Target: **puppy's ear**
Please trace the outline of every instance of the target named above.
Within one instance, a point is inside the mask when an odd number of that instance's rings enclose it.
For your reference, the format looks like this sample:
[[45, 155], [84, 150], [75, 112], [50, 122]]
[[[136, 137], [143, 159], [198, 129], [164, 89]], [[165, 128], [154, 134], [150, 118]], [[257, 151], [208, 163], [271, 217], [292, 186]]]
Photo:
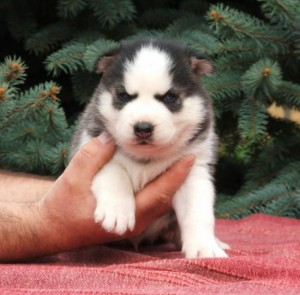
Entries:
[[215, 73], [216, 69], [214, 64], [210, 60], [205, 57], [194, 54], [195, 55], [190, 56], [190, 63], [193, 73], [198, 77], [200, 77], [204, 75], [211, 75]]
[[107, 70], [112, 64], [116, 58], [120, 51], [120, 50], [119, 46], [118, 48], [115, 48], [107, 52], [98, 58], [96, 62], [94, 67], [94, 71], [99, 74], [101, 74]]

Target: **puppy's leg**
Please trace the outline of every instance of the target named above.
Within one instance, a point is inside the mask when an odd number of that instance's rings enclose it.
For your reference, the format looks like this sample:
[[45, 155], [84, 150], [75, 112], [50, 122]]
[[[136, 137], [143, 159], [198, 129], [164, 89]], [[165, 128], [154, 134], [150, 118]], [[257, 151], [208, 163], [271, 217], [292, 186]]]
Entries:
[[214, 212], [213, 208], [214, 204], [214, 187], [207, 167], [199, 165], [195, 165], [181, 188], [176, 194], [173, 200], [173, 204], [178, 220], [179, 225], [181, 230], [182, 248], [186, 258], [209, 257], [227, 257], [227, 254], [223, 251], [214, 234]]
[[114, 162], [112, 161], [105, 165], [95, 177], [92, 184], [92, 191], [97, 201], [95, 213], [94, 212], [95, 221], [101, 223], [102, 227], [107, 231], [116, 233], [120, 235], [124, 234], [128, 230], [133, 230], [135, 223], [135, 201], [131, 182], [127, 173], [122, 167]]
[[221, 241], [217, 238], [216, 237], [216, 241], [220, 247], [224, 250], [229, 250], [230, 248], [230, 246], [228, 244]]

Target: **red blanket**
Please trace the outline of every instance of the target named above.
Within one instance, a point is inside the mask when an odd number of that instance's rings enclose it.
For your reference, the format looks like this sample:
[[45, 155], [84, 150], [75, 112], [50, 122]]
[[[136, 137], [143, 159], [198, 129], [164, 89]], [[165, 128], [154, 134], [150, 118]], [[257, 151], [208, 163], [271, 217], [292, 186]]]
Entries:
[[32, 263], [22, 264], [8, 264], [0, 265], [0, 294], [7, 294], [98, 294], [223, 294], [256, 294], [300, 294], [300, 220], [256, 214], [238, 221], [222, 220], [217, 220], [217, 233], [219, 238], [231, 246], [228, 252], [230, 258], [224, 259], [202, 259], [190, 260], [184, 259], [180, 253], [175, 251], [173, 245], [145, 247], [138, 253], [124, 249], [99, 246], [77, 251], [44, 258]]

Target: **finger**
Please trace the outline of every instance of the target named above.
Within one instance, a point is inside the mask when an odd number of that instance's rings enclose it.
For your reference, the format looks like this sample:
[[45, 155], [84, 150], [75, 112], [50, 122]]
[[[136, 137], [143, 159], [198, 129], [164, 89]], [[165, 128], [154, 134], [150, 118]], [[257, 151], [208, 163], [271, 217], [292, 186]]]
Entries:
[[112, 140], [106, 133], [102, 133], [99, 137], [92, 139], [80, 148], [79, 150], [72, 159], [67, 168], [66, 172], [68, 171], [74, 175], [80, 175], [82, 179], [92, 179], [97, 172], [104, 166], [113, 155], [115, 150], [115, 147]]
[[146, 223], [150, 223], [158, 217], [164, 214], [170, 210], [172, 206], [172, 197], [180, 187], [188, 175], [193, 165], [195, 160], [195, 156], [189, 156], [182, 159], [177, 162], [162, 175], [158, 178], [147, 185], [141, 192], [137, 194], [136, 199], [136, 219], [140, 218]]

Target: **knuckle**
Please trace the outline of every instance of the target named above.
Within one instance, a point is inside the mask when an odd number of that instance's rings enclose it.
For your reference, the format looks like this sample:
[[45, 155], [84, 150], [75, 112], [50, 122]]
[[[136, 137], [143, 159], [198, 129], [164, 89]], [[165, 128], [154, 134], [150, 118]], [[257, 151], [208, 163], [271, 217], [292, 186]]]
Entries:
[[79, 160], [83, 161], [88, 160], [93, 160], [95, 158], [96, 154], [93, 150], [89, 149], [83, 147], [83, 148], [79, 150], [78, 155], [77, 155]]

